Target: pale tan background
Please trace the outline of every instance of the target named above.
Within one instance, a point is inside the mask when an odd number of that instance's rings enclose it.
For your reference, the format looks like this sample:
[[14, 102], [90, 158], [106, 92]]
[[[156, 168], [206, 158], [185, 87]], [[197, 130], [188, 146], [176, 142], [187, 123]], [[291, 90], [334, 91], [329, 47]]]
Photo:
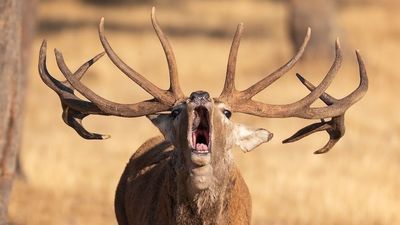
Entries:
[[[100, 6], [75, 0], [41, 1], [38, 11], [39, 29], [34, 45], [32, 72], [28, 93], [22, 156], [22, 162], [28, 181], [17, 180], [13, 191], [10, 211], [12, 223], [34, 225], [55, 224], [59, 225], [88, 224], [97, 225], [116, 224], [113, 209], [114, 190], [127, 160], [143, 141], [159, 133], [145, 118], [126, 119], [109, 117], [89, 117], [84, 124], [91, 130], [113, 135], [111, 139], [103, 141], [89, 141], [81, 138], [61, 121], [61, 108], [57, 96], [41, 82], [36, 67], [39, 46], [43, 38], [48, 39], [48, 66], [51, 73], [61, 79], [51, 50], [56, 47], [63, 52], [68, 65], [73, 69], [102, 50], [97, 35], [97, 24], [101, 16], [105, 16], [107, 36], [115, 51], [130, 65], [163, 88], [168, 86], [167, 68], [162, 49], [151, 27], [150, 16], [151, 6], [156, 5], [159, 22], [169, 36], [175, 51], [180, 73], [180, 79], [185, 93], [204, 88], [216, 97], [222, 88], [230, 42], [237, 23], [244, 22], [246, 27], [238, 59], [238, 87], [244, 88], [255, 82], [287, 61], [293, 55], [286, 30], [287, 10], [283, 1], [191, 1], [141, 3], [118, 6]], [[364, 57], [370, 80], [369, 93], [346, 114], [347, 133], [330, 153], [323, 155], [312, 155], [313, 151], [325, 144], [328, 137], [324, 134], [314, 135], [294, 144], [282, 145], [281, 141], [309, 122], [298, 119], [263, 119], [235, 114], [234, 120], [271, 130], [275, 135], [274, 140], [245, 155], [235, 148], [236, 160], [250, 189], [253, 199], [253, 224], [302, 224], [306, 225], [360, 224], [383, 225], [400, 224], [400, 154], [399, 150], [400, 120], [397, 115], [400, 73], [398, 66], [400, 58], [400, 6], [394, 1], [356, 1], [341, 6], [338, 11], [341, 41], [346, 50], [343, 66], [329, 92], [338, 97], [343, 97], [358, 85], [358, 71], [353, 49], [358, 48]], [[84, 80], [86, 84], [108, 99], [125, 103], [146, 99], [148, 95], [126, 77], [105, 57], [92, 67]], [[284, 78], [259, 95], [258, 99], [272, 103], [286, 103], [296, 100], [308, 92], [295, 80], [294, 72], [300, 72], [315, 83], [319, 82], [330, 66], [317, 63], [297, 66]]]

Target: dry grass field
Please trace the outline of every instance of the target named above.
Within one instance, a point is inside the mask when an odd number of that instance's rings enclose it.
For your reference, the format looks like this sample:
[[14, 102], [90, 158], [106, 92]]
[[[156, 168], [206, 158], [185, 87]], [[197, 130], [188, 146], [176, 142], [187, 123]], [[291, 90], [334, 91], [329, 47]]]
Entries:
[[[364, 57], [370, 80], [370, 88], [363, 100], [350, 109], [346, 115], [347, 133], [331, 152], [323, 155], [311, 154], [327, 141], [326, 134], [317, 134], [293, 144], [282, 145], [280, 141], [310, 122], [299, 119], [265, 119], [236, 114], [233, 119], [253, 126], [265, 127], [274, 133], [274, 140], [245, 155], [235, 148], [236, 160], [252, 193], [253, 203], [253, 224], [302, 225], [400, 225], [400, 118], [397, 111], [400, 80], [400, 69], [396, 67], [400, 60], [400, 5], [390, 1], [364, 3], [358, 1], [340, 7], [338, 19], [341, 29], [341, 42], [346, 49], [343, 67], [328, 92], [338, 97], [345, 96], [358, 85], [358, 69], [353, 49], [359, 48]], [[73, 69], [102, 50], [97, 34], [97, 24], [101, 15], [106, 18], [106, 33], [111, 44], [124, 60], [151, 80], [164, 88], [168, 85], [167, 67], [161, 47], [151, 27], [150, 18], [151, 5], [142, 3], [119, 6], [98, 6], [73, 0], [42, 1], [39, 10], [39, 29], [34, 45], [33, 61], [28, 93], [22, 154], [22, 161], [27, 180], [16, 180], [11, 200], [10, 215], [14, 225], [43, 225], [47, 224], [68, 225], [81, 224], [104, 225], [116, 224], [113, 208], [114, 191], [121, 173], [129, 157], [142, 142], [159, 133], [146, 118], [125, 119], [112, 117], [89, 117], [84, 123], [90, 130], [112, 135], [111, 139], [103, 141], [90, 141], [82, 139], [62, 122], [58, 97], [41, 82], [36, 67], [39, 46], [43, 38], [48, 39], [48, 67], [52, 74], [61, 79], [51, 50], [56, 47], [63, 52], [67, 63]], [[246, 27], [238, 59], [238, 87], [243, 88], [255, 82], [284, 63], [291, 57], [292, 53], [285, 28], [287, 9], [282, 1], [181, 1], [174, 3], [156, 3], [159, 20], [174, 46], [180, 72], [180, 79], [185, 93], [204, 88], [216, 97], [222, 88], [230, 42], [237, 23], [244, 22]], [[148, 95], [126, 77], [105, 57], [92, 67], [83, 81], [107, 99], [126, 103], [147, 99]], [[256, 97], [271, 103], [289, 103], [308, 93], [295, 78], [295, 72], [300, 72], [315, 83], [319, 82], [330, 66], [316, 61], [311, 64], [297, 66], [284, 78]]]

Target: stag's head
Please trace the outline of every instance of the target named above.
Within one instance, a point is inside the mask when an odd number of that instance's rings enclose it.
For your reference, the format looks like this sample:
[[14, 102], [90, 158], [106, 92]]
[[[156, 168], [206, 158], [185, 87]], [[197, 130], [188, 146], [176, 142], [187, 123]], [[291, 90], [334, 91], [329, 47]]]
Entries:
[[192, 92], [189, 97], [173, 106], [170, 112], [165, 114], [161, 113], [147, 116], [160, 130], [166, 139], [176, 147], [178, 156], [183, 162], [185, 166], [185, 171], [189, 171], [194, 190], [202, 190], [208, 188], [212, 182], [214, 177], [222, 179], [232, 161], [231, 149], [235, 144], [241, 147], [245, 151], [249, 151], [264, 142], [269, 141], [273, 134], [262, 128], [256, 129], [249, 128], [241, 124], [237, 124], [230, 120], [232, 115], [231, 109], [229, 105], [218, 99], [214, 99], [205, 91]]
[[[279, 118], [296, 117], [306, 119], [320, 119], [321, 122], [314, 123], [301, 129], [282, 143], [287, 143], [296, 141], [315, 132], [325, 131], [329, 134], [330, 138], [327, 144], [314, 153], [324, 153], [330, 150], [344, 134], [344, 115], [347, 109], [364, 96], [368, 87], [368, 81], [364, 65], [360, 55], [356, 50], [360, 74], [360, 83], [357, 89], [342, 99], [336, 99], [325, 92], [339, 69], [342, 61], [342, 55], [338, 40], [335, 47], [336, 57], [331, 67], [319, 85], [315, 86], [297, 73], [299, 79], [311, 92], [296, 102], [283, 105], [274, 105], [251, 100], [255, 95], [281, 77], [293, 67], [302, 55], [310, 38], [311, 32], [309, 28], [302, 45], [296, 54], [284, 65], [247, 89], [240, 91], [235, 88], [235, 75], [236, 59], [241, 36], [243, 29], [243, 25], [239, 24], [233, 39], [229, 56], [226, 76], [223, 90], [219, 96], [213, 98], [205, 91], [196, 91], [187, 96], [183, 94], [179, 85], [177, 68], [175, 59], [171, 46], [157, 22], [154, 7], [151, 16], [152, 24], [165, 52], [169, 68], [170, 86], [168, 90], [160, 89], [122, 61], [111, 48], [104, 34], [104, 19], [100, 21], [99, 30], [100, 40], [108, 56], [115, 65], [133, 81], [154, 97], [153, 99], [133, 104], [121, 104], [110, 101], [99, 96], [81, 82], [81, 78], [91, 65], [97, 61], [104, 53], [100, 54], [83, 64], [76, 72], [72, 73], [65, 64], [62, 54], [55, 49], [56, 61], [67, 81], [58, 81], [50, 75], [46, 67], [46, 41], [42, 45], [39, 58], [39, 70], [42, 80], [59, 95], [63, 109], [63, 121], [85, 139], [104, 139], [110, 136], [88, 132], [82, 125], [82, 119], [91, 114], [104, 115], [111, 115], [123, 117], [135, 117], [146, 116], [160, 129], [166, 140], [172, 143], [176, 148], [176, 156], [183, 161], [183, 165], [191, 179], [190, 185], [195, 190], [202, 190], [208, 188], [217, 177], [232, 164], [231, 149], [233, 145], [238, 145], [243, 151], [249, 151], [272, 138], [272, 133], [262, 128], [249, 128], [231, 121], [232, 113], [237, 112], [268, 118]], [[328, 106], [322, 107], [314, 107], [310, 106], [319, 98]], [[74, 94], [75, 89], [90, 101], [80, 99]]]

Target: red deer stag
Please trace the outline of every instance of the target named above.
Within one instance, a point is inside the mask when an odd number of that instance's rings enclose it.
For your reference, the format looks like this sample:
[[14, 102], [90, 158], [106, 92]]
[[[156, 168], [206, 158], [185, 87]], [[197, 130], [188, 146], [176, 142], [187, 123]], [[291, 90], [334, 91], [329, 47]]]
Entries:
[[[292, 142], [318, 131], [327, 131], [330, 136], [329, 143], [315, 153], [325, 153], [344, 135], [344, 114], [349, 107], [362, 98], [367, 90], [368, 83], [364, 64], [358, 52], [356, 52], [360, 71], [360, 86], [349, 95], [341, 99], [336, 99], [325, 93], [326, 88], [330, 85], [342, 62], [342, 56], [338, 41], [336, 44], [336, 57], [332, 66], [321, 83], [316, 87], [299, 75], [300, 81], [310, 90], [309, 94], [297, 102], [285, 105], [273, 105], [255, 101], [251, 98], [278, 79], [294, 66], [301, 56], [310, 38], [309, 29], [300, 49], [288, 63], [244, 91], [239, 91], [234, 87], [236, 59], [243, 25], [239, 23], [234, 37], [230, 52], [225, 83], [222, 93], [218, 98], [213, 98], [205, 91], [192, 92], [188, 98], [182, 93], [178, 80], [177, 66], [172, 49], [166, 37], [160, 28], [153, 8], [151, 16], [152, 24], [164, 50], [169, 68], [170, 87], [167, 91], [159, 88], [122, 61], [111, 48], [104, 34], [104, 19], [99, 24], [99, 36], [106, 53], [113, 63], [132, 80], [155, 98], [135, 104], [120, 104], [104, 99], [80, 82], [81, 78], [91, 65], [101, 57], [103, 53], [86, 62], [74, 74], [68, 69], [60, 52], [55, 50], [57, 65], [67, 80], [59, 81], [51, 76], [46, 67], [46, 41], [42, 45], [39, 58], [39, 71], [44, 82], [59, 95], [63, 110], [62, 117], [65, 123], [74, 129], [85, 139], [103, 139], [107, 136], [89, 132], [81, 124], [83, 118], [91, 114], [127, 117], [147, 116], [154, 125], [158, 127], [164, 137], [156, 137], [148, 140], [133, 154], [122, 175], [116, 191], [115, 210], [119, 225], [146, 224], [249, 224], [251, 219], [251, 198], [247, 187], [234, 162], [231, 150], [233, 145], [237, 145], [247, 152], [272, 138], [272, 133], [262, 128], [254, 129], [230, 121], [232, 112], [239, 112], [267, 118], [277, 118], [296, 117], [308, 119], [321, 119], [321, 122], [310, 125], [302, 129], [284, 142]], [[326, 103], [327, 107], [310, 107], [319, 98]], [[90, 101], [83, 100], [74, 95], [75, 89]]]

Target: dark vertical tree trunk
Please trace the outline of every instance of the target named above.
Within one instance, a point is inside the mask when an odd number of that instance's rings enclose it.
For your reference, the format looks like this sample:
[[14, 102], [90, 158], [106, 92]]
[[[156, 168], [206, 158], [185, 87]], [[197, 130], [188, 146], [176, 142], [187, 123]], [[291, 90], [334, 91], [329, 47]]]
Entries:
[[22, 115], [22, 105], [24, 93], [25, 77], [22, 68], [21, 34], [22, 12], [22, 1], [16, 0], [1, 0], [0, 3], [0, 225], [8, 224], [7, 214], [9, 198], [13, 179], [15, 173], [15, 169], [17, 154], [20, 144]]
[[301, 44], [306, 33], [307, 27], [311, 27], [312, 31], [312, 36], [307, 49], [303, 57], [304, 60], [315, 59], [323, 59], [330, 60], [334, 54], [333, 45], [337, 36], [336, 13], [335, 0], [289, 0], [289, 12], [288, 25], [290, 37], [292, 41], [294, 50], [295, 49], [296, 51]]
[[[20, 86], [21, 91], [25, 90], [27, 85], [28, 76], [32, 75], [32, 71], [30, 70], [30, 66], [32, 55], [32, 43], [35, 35], [36, 27], [36, 18], [37, 0], [19, 0], [22, 2], [21, 8], [22, 6], [21, 13], [22, 11], [21, 20], [21, 63], [22, 67], [21, 70], [22, 76]], [[22, 166], [21, 159], [21, 154], [17, 154], [16, 165], [16, 175], [20, 178], [25, 179], [25, 174]], [[17, 103], [24, 107], [25, 103], [24, 93], [20, 93], [22, 94], [21, 102]], [[18, 148], [18, 152], [20, 148], [18, 145], [17, 150]]]

